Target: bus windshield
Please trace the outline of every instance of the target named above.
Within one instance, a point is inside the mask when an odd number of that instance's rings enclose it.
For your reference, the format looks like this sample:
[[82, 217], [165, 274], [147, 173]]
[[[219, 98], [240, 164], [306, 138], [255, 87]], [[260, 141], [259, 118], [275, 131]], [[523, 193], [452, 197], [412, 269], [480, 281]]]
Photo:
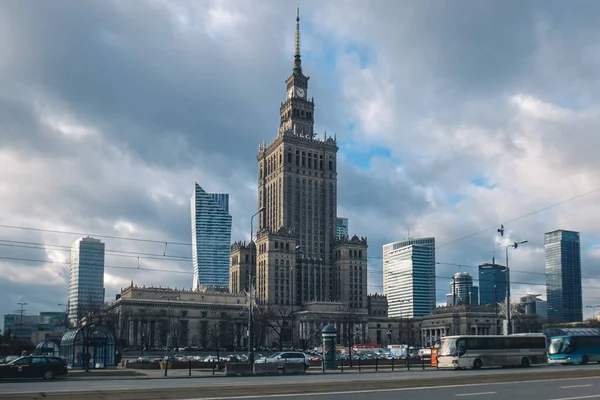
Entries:
[[456, 347], [456, 343], [457, 339], [442, 338], [441, 343], [439, 351], [438, 356], [456, 356], [457, 354]]
[[562, 354], [569, 353], [571, 350], [570, 342], [570, 338], [566, 337], [560, 338], [551, 338], [548, 349], [548, 354], [552, 355], [555, 354]]

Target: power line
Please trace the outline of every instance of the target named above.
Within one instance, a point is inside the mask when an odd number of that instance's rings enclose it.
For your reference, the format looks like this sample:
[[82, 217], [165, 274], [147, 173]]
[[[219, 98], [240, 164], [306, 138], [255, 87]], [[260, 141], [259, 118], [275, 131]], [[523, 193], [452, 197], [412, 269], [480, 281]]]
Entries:
[[[112, 256], [128, 258], [147, 259], [156, 259], [172, 261], [192, 261], [192, 257], [175, 256], [163, 254], [137, 252], [114, 250], [105, 250], [105, 252]], [[71, 251], [70, 246], [48, 244], [31, 242], [15, 241], [0, 239], [0, 246], [6, 247], [23, 248], [42, 250], [50, 249], [54, 251], [67, 252]]]
[[600, 191], [600, 188], [597, 188], [578, 195], [558, 202], [542, 208], [520, 216], [489, 227], [468, 235], [459, 238], [442, 244], [437, 246], [436, 245], [436, 249], [446, 246], [483, 233], [489, 230], [496, 229], [502, 225], [511, 223], [525, 218], [547, 210], [569, 202], [589, 195]]
[[192, 246], [191, 243], [176, 242], [172, 241], [157, 240], [141, 238], [131, 238], [119, 236], [104, 235], [98, 234], [93, 234], [78, 232], [37, 228], [18, 226], [0, 224], [0, 228], [18, 229], [32, 231], [63, 234], [73, 235], [80, 236], [90, 236], [100, 238], [122, 240], [162, 244], [168, 244], [182, 246]]

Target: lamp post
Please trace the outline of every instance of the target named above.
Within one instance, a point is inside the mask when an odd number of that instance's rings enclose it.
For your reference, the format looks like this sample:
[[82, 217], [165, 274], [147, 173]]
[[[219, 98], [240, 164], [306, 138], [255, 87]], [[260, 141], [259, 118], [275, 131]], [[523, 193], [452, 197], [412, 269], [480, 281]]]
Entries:
[[[291, 337], [292, 347], [294, 347], [294, 335], [295, 323], [294, 304], [296, 301], [296, 297], [295, 290], [296, 282], [294, 278], [297, 272], [294, 269], [292, 264], [292, 277], [291, 281], [292, 283], [291, 294], [292, 298], [291, 307]], [[300, 255], [303, 254], [302, 250], [302, 246], [295, 246], [296, 262], [297, 265], [301, 265]]]
[[517, 249], [520, 244], [528, 243], [527, 239], [519, 242], [514, 242], [506, 247], [506, 260], [505, 258], [506, 264], [506, 294], [506, 313], [507, 329], [506, 331], [507, 335], [511, 334], [511, 322], [510, 317], [511, 319], [510, 306], [510, 273], [508, 259], [508, 249], [511, 248]]
[[171, 329], [170, 312], [171, 300], [175, 299], [178, 297], [176, 296], [168, 296], [166, 295], [159, 298], [164, 299], [170, 300], [169, 301], [167, 303], [167, 327], [165, 347], [164, 373], [164, 376], [167, 376], [168, 366], [168, 355], [169, 333]]
[[[249, 287], [248, 310], [248, 360], [251, 365], [254, 364], [254, 347], [253, 316], [253, 310], [255, 299], [255, 291], [253, 282], [254, 280], [254, 273], [256, 269], [256, 264], [258, 261], [258, 251], [255, 244], [254, 246], [255, 252], [255, 263], [250, 267], [248, 289]], [[262, 207], [250, 218], [251, 226], [251, 230], [250, 243], [253, 244], [254, 242], [253, 219], [258, 215], [266, 210], [266, 207]]]
[[63, 303], [59, 303], [58, 306], [64, 306], [65, 308], [65, 318], [63, 324], [64, 322], [65, 327], [65, 331], [68, 330], [68, 317], [69, 307], [69, 303], [65, 304]]

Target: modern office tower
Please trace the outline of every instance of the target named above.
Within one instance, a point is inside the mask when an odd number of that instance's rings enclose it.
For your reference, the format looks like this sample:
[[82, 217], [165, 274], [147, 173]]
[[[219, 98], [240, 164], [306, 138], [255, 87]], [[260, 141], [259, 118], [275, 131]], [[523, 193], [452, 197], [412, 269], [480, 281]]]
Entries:
[[472, 291], [470, 297], [470, 304], [473, 305], [479, 305], [479, 287], [475, 285], [472, 286]]
[[255, 278], [258, 301], [262, 304], [285, 305], [335, 301], [348, 303], [350, 307], [366, 307], [367, 289], [367, 239], [354, 236], [337, 240], [337, 142], [335, 136], [319, 135], [314, 131], [315, 111], [315, 99], [309, 96], [309, 77], [303, 74], [300, 50], [300, 20], [297, 14], [296, 23], [295, 53], [292, 72], [285, 82], [286, 88], [284, 101], [280, 102], [280, 123], [276, 137], [269, 143], [261, 143], [257, 157], [258, 165], [258, 219], [256, 240], [257, 264], [253, 274]]
[[192, 250], [194, 276], [193, 277], [193, 290], [198, 289], [201, 285], [207, 287], [229, 287], [229, 271], [231, 236], [232, 217], [229, 213], [229, 194], [209, 194], [196, 182], [191, 200]]
[[337, 239], [340, 239], [347, 238], [349, 234], [348, 225], [348, 218], [342, 217], [337, 217], [336, 228], [336, 233]]
[[493, 259], [492, 263], [486, 263], [479, 265], [479, 304], [484, 305], [494, 305], [500, 303], [504, 303], [506, 296], [507, 283], [506, 270], [505, 266], [501, 265], [495, 263], [495, 259]]
[[475, 304], [473, 296], [473, 279], [471, 275], [465, 272], [460, 272], [453, 275], [452, 281], [450, 282], [451, 286], [451, 292], [453, 299], [454, 305], [464, 305]]
[[582, 301], [581, 265], [580, 244], [580, 236], [579, 232], [560, 230], [545, 233], [544, 239], [545, 247], [545, 257], [548, 321], [553, 322], [577, 322], [583, 320]]
[[388, 299], [389, 310], [388, 315], [394, 317], [412, 318], [420, 316], [429, 315], [435, 306], [436, 285], [435, 280], [435, 240], [432, 236], [428, 238], [414, 239], [390, 243], [383, 246], [383, 290]]
[[76, 239], [71, 248], [69, 275], [69, 321], [77, 323], [89, 313], [104, 308], [104, 277], [105, 245], [101, 240], [90, 237]]

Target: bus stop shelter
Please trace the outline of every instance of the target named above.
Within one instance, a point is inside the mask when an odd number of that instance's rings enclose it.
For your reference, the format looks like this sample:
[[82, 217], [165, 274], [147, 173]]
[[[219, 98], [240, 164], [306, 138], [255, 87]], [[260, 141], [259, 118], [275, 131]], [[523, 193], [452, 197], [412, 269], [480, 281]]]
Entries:
[[66, 332], [61, 341], [60, 348], [60, 356], [66, 359], [68, 366], [75, 369], [94, 369], [101, 369], [115, 365], [115, 339], [113, 334], [106, 327], [100, 326], [85, 326]]

